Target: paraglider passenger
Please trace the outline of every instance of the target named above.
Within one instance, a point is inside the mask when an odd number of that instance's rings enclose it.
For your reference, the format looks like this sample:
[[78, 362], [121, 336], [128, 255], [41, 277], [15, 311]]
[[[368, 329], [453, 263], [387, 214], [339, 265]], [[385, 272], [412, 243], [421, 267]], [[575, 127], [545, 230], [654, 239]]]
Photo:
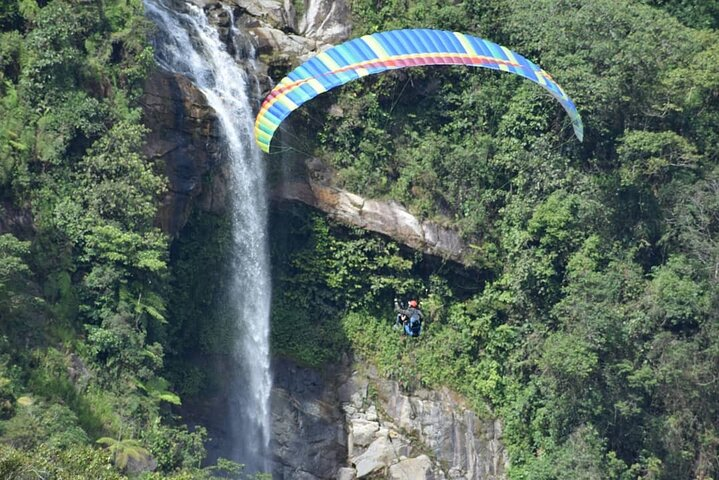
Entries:
[[398, 299], [394, 298], [394, 309], [397, 314], [397, 324], [402, 325], [405, 335], [416, 337], [420, 336], [422, 326], [423, 314], [418, 306], [418, 303], [414, 298], [408, 302], [408, 309], [403, 309], [400, 305]]

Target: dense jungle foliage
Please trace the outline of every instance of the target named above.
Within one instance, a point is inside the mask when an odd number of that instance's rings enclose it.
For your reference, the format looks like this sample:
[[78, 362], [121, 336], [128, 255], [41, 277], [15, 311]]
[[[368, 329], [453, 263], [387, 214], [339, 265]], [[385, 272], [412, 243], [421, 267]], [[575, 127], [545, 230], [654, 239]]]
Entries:
[[[368, 78], [321, 97], [296, 118], [297, 132], [309, 127], [303, 146], [335, 166], [343, 186], [365, 195], [400, 200], [417, 214], [458, 228], [472, 245], [475, 266], [465, 268], [411, 252], [384, 238], [335, 224], [302, 208], [275, 211], [271, 220], [274, 278], [272, 335], [274, 352], [320, 367], [353, 350], [407, 387], [448, 385], [467, 397], [478, 410], [504, 419], [513, 479], [719, 479], [719, 49], [717, 0], [505, 0], [449, 2], [437, 0], [352, 0], [356, 35], [403, 26], [462, 30], [514, 48], [549, 71], [576, 102], [585, 124], [585, 142], [576, 142], [564, 111], [539, 86], [496, 72], [457, 68], [414, 69]], [[182, 399], [201, 396], [213, 382], [193, 358], [221, 351], [223, 315], [212, 308], [222, 301], [222, 268], [227, 239], [226, 219], [196, 215], [174, 247], [154, 225], [158, 201], [166, 186], [161, 170], [141, 154], [145, 131], [137, 102], [152, 62], [141, 0], [21, 0], [0, 2], [0, 219], [17, 219], [0, 238], [0, 478], [124, 478], [133, 467], [154, 459], [158, 470], [145, 478], [200, 479], [239, 468], [229, 462], [201, 469], [206, 433], [200, 428], [190, 431], [175, 413]], [[392, 330], [391, 298], [419, 295], [429, 317], [422, 339], [410, 342]]]
[[150, 26], [144, 17], [142, 0], [64, 1], [19, 0], [0, 3], [0, 228], [0, 363], [0, 479], [59, 478], [118, 479], [137, 470], [157, 466], [146, 478], [197, 479], [239, 471], [239, 466], [226, 461], [212, 467], [200, 468], [205, 452], [206, 433], [201, 427], [190, 431], [169, 408], [182, 402], [163, 375], [165, 348], [169, 345], [167, 303], [171, 293], [168, 238], [155, 225], [158, 202], [167, 185], [161, 166], [154, 165], [141, 153], [146, 131], [137, 101], [143, 90], [143, 80], [154, 63], [149, 41]]
[[[450, 385], [481, 409], [486, 405], [505, 422], [505, 441], [511, 456], [511, 479], [719, 479], [719, 62], [718, 3], [698, 1], [537, 0], [462, 2], [387, 0], [354, 0], [355, 35], [395, 28], [429, 27], [470, 32], [515, 49], [548, 70], [575, 101], [586, 125], [584, 143], [576, 141], [563, 109], [539, 87], [512, 75], [457, 67], [418, 68], [369, 77], [318, 98], [293, 115], [294, 126], [311, 125], [296, 148], [322, 157], [337, 170], [339, 181], [350, 190], [369, 196], [400, 200], [418, 215], [458, 227], [473, 247], [476, 268], [473, 274], [406, 252], [393, 243], [301, 213], [291, 213], [273, 233], [276, 250], [291, 253], [277, 259], [273, 336], [277, 350], [314, 365], [337, 360], [348, 346], [406, 385]], [[391, 300], [419, 295], [430, 318], [422, 339], [409, 341], [392, 330]], [[278, 238], [288, 225], [292, 226], [291, 242]]]

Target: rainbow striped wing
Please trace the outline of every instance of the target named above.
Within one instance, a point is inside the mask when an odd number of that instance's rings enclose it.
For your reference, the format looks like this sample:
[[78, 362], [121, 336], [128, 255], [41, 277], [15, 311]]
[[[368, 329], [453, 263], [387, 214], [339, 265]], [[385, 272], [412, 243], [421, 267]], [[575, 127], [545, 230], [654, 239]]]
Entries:
[[465, 65], [505, 71], [522, 76], [544, 87], [553, 97], [559, 101], [571, 119], [575, 135], [581, 142], [583, 138], [583, 124], [573, 102], [547, 72], [522, 56], [502, 46], [480, 38], [456, 32], [425, 29], [408, 29], [376, 33], [348, 41], [323, 52], [305, 62], [280, 81], [265, 99], [256, 118], [255, 135], [257, 143], [264, 152], [269, 152], [273, 135], [282, 122], [290, 113], [309, 100], [324, 92], [358, 78], [392, 69], [428, 65]]

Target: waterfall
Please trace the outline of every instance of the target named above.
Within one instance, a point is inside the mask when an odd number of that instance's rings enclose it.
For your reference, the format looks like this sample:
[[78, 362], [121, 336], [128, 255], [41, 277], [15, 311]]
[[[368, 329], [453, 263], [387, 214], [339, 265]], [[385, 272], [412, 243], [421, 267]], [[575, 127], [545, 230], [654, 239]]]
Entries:
[[[204, 10], [188, 2], [164, 0], [145, 0], [146, 13], [157, 25], [159, 31], [155, 39], [156, 61], [164, 69], [186, 76], [203, 92], [218, 118], [222, 132], [223, 153], [231, 164], [232, 178], [231, 192], [233, 248], [228, 262], [233, 272], [227, 306], [236, 321], [233, 343], [233, 378], [227, 378], [230, 395], [226, 422], [229, 428], [233, 445], [222, 449], [231, 452], [231, 459], [246, 464], [249, 471], [269, 471], [270, 412], [269, 407], [271, 380], [269, 349], [270, 278], [267, 239], [267, 207], [264, 166], [253, 137], [253, 113], [248, 92], [250, 78], [228, 51], [215, 28], [208, 22]], [[234, 48], [239, 51], [248, 49]]]

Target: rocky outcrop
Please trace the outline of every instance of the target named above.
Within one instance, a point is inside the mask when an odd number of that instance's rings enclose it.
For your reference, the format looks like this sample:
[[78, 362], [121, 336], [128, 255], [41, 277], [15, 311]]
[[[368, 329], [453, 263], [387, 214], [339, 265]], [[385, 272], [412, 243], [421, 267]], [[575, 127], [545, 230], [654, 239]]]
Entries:
[[273, 199], [280, 201], [298, 201], [324, 212], [333, 219], [385, 235], [401, 243], [424, 253], [455, 261], [465, 265], [471, 264], [470, 249], [467, 244], [456, 231], [429, 220], [420, 220], [400, 204], [394, 201], [382, 201], [374, 199], [367, 199], [332, 185], [332, 175], [319, 159], [312, 159], [303, 167], [295, 168], [293, 173], [284, 176], [272, 191]]
[[330, 44], [335, 44], [345, 40], [350, 36], [351, 30], [351, 13], [348, 5], [345, 0], [304, 0], [304, 8], [305, 12], [299, 23], [299, 29], [301, 34], [305, 36], [316, 40], [321, 43]]
[[436, 480], [444, 479], [485, 480], [504, 480], [508, 460], [501, 441], [501, 423], [494, 419], [481, 419], [465, 405], [461, 398], [446, 389], [403, 392], [397, 382], [381, 378], [373, 369], [361, 363], [355, 364], [348, 361], [321, 372], [283, 361], [275, 366], [276, 377], [273, 394], [273, 430], [274, 478], [281, 480], [355, 479]]
[[337, 393], [339, 377], [335, 372], [320, 372], [316, 370], [299, 366], [289, 361], [280, 360], [272, 367], [276, 373], [272, 394], [272, 406], [273, 428], [271, 449], [273, 453], [273, 478], [291, 480], [313, 480], [334, 478], [339, 466], [344, 464], [347, 447], [343, 413], [340, 408]]
[[21, 238], [27, 238], [33, 234], [35, 229], [33, 218], [30, 210], [21, 208], [8, 201], [0, 201], [0, 235], [7, 233], [13, 234]]
[[397, 382], [381, 378], [371, 369], [355, 371], [340, 388], [340, 397], [347, 420], [348, 430], [348, 454], [358, 479], [382, 472], [385, 478], [424, 480], [436, 479], [499, 480], [504, 479], [508, 459], [501, 441], [501, 423], [497, 419], [482, 420], [457, 396], [447, 389], [436, 391], [419, 389], [411, 393], [403, 392]]
[[296, 58], [306, 58], [312, 52], [316, 50], [317, 44], [314, 40], [293, 34], [288, 34], [278, 29], [259, 25], [248, 28], [248, 32], [255, 42], [258, 54], [261, 60], [272, 65], [283, 65], [287, 70]]
[[227, 202], [228, 166], [221, 161], [218, 126], [216, 114], [208, 105], [204, 96], [186, 77], [158, 70], [147, 79], [142, 102], [145, 123], [151, 130], [145, 145], [145, 155], [164, 166], [168, 180], [168, 191], [161, 204], [157, 220], [162, 229], [172, 235], [176, 234], [186, 222], [194, 202], [202, 209], [215, 213], [224, 211]]

